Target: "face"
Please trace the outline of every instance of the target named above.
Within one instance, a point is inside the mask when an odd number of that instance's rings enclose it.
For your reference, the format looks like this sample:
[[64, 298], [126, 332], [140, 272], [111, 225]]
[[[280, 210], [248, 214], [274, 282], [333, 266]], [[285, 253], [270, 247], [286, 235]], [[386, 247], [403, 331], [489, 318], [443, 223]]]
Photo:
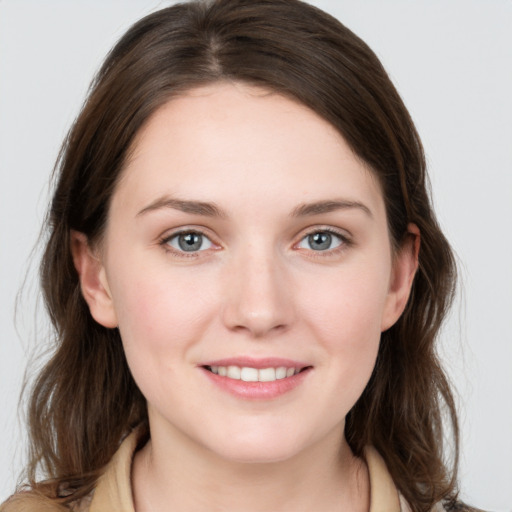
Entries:
[[332, 126], [304, 106], [262, 89], [241, 85], [216, 84], [191, 91], [160, 108], [139, 133], [132, 156], [112, 198], [108, 222], [100, 253], [94, 256], [78, 240], [74, 254], [84, 294], [95, 319], [107, 327], [118, 326], [131, 371], [148, 403], [151, 431], [186, 440], [224, 459], [243, 461], [273, 461], [287, 459], [329, 439], [342, 440], [345, 416], [360, 396], [374, 368], [381, 332], [394, 323], [404, 308], [415, 267], [413, 250], [392, 255], [383, 198], [378, 182]]

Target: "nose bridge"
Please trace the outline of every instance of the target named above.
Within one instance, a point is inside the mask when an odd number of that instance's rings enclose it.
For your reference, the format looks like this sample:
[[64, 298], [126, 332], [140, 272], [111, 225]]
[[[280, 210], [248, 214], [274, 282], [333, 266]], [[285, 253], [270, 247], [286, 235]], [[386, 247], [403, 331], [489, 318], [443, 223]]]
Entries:
[[282, 330], [289, 326], [293, 317], [293, 309], [290, 295], [286, 268], [281, 259], [272, 246], [267, 243], [248, 243], [234, 255], [228, 270], [228, 287], [224, 315], [225, 324], [231, 329], [243, 330], [248, 332], [255, 337], [262, 337], [272, 331]]

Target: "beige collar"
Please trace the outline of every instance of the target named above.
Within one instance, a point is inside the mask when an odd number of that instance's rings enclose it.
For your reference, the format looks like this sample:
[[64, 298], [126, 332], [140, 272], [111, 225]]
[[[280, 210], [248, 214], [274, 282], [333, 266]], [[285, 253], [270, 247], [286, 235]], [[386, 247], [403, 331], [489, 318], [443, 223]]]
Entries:
[[[133, 432], [123, 442], [107, 467], [106, 471], [99, 479], [90, 505], [89, 512], [135, 512], [132, 496], [131, 485], [131, 471], [132, 461], [137, 445], [138, 438], [137, 432]], [[405, 507], [401, 509], [401, 500], [383, 459], [373, 447], [368, 447], [365, 451], [365, 457], [368, 467], [370, 479], [371, 499], [370, 512], [405, 512]]]

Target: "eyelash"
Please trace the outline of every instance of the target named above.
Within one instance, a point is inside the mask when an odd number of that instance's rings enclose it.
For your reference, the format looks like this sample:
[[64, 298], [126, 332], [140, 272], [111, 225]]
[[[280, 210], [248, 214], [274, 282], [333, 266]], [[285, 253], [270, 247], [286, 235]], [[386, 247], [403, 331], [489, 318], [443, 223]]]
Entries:
[[159, 245], [161, 245], [167, 253], [170, 253], [177, 257], [182, 258], [197, 258], [201, 252], [205, 252], [205, 250], [199, 251], [190, 251], [190, 252], [178, 250], [174, 248], [169, 245], [170, 241], [182, 235], [186, 235], [188, 234], [201, 236], [209, 240], [212, 245], [216, 245], [206, 233], [199, 229], [184, 229], [162, 237], [159, 241]]
[[[335, 255], [353, 245], [353, 241], [344, 233], [330, 227], [319, 227], [305, 233], [293, 247], [296, 248], [304, 240], [308, 237], [320, 233], [325, 233], [336, 236], [340, 241], [340, 245], [332, 249], [327, 249], [323, 251], [316, 251], [312, 249], [305, 249], [310, 255], [308, 256], [316, 258], [319, 257], [321, 258]], [[185, 258], [198, 258], [201, 252], [206, 252], [206, 250], [190, 251], [190, 252], [178, 250], [170, 246], [169, 242], [181, 235], [192, 234], [199, 235], [209, 240], [212, 245], [216, 245], [206, 233], [199, 229], [183, 229], [161, 238], [158, 243], [163, 247], [166, 252], [171, 253], [176, 257]]]
[[293, 246], [296, 247], [304, 240], [310, 236], [320, 233], [325, 233], [337, 237], [340, 241], [340, 245], [332, 249], [328, 249], [323, 251], [317, 251], [310, 249], [306, 249], [310, 258], [322, 258], [331, 257], [337, 255], [353, 245], [353, 242], [347, 234], [330, 227], [318, 227], [304, 234], [299, 241]]

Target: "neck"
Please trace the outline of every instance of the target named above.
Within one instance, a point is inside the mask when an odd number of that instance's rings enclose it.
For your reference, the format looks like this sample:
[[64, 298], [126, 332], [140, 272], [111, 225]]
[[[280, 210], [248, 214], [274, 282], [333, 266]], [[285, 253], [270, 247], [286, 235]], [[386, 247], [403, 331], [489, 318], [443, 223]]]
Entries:
[[256, 512], [271, 511], [276, 512], [321, 510], [325, 512], [339, 510], [363, 512], [369, 511], [369, 479], [365, 463], [353, 455], [341, 432], [337, 431], [288, 460], [264, 463], [243, 463], [222, 458], [203, 447], [195, 445], [185, 436], [170, 443], [160, 436], [154, 436], [135, 456], [132, 473], [134, 499], [136, 512], [152, 512], [162, 510], [186, 510], [191, 512], [209, 510]]

